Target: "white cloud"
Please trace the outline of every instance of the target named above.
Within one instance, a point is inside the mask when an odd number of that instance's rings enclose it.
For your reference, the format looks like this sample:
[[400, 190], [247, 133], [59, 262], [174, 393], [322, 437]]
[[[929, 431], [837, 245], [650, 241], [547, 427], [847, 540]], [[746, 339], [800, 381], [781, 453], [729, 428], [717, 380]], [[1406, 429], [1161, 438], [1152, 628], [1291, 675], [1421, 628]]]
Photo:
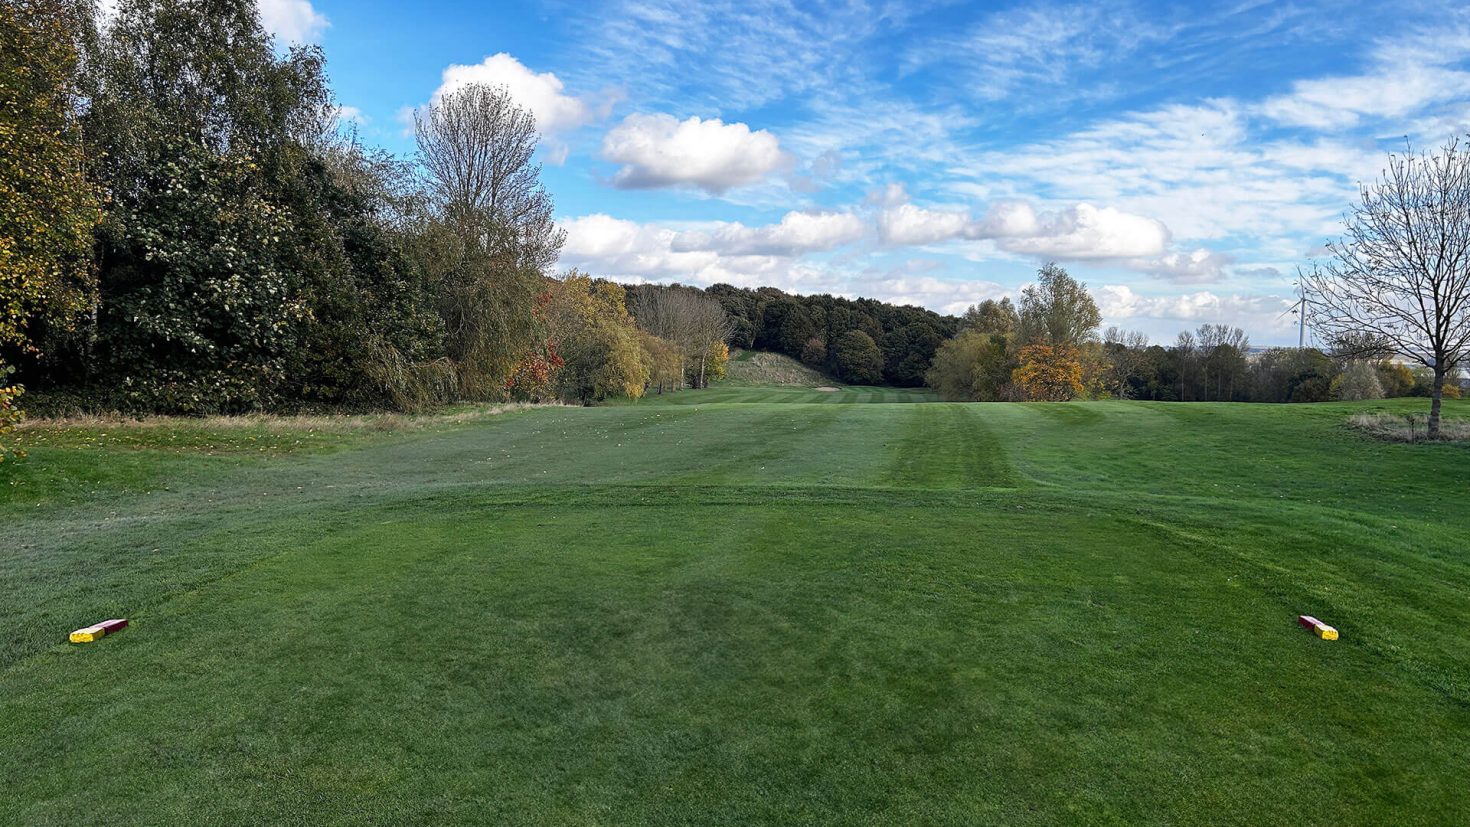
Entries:
[[952, 210], [931, 210], [908, 203], [887, 207], [880, 213], [878, 221], [880, 236], [886, 243], [900, 246], [930, 244], [963, 236], [971, 222], [968, 212]]
[[676, 251], [712, 250], [727, 255], [768, 255], [793, 256], [809, 252], [826, 251], [858, 240], [867, 233], [867, 225], [862, 219], [852, 213], [791, 211], [787, 213], [778, 224], [750, 227], [738, 222], [721, 222], [717, 228], [707, 232], [693, 231], [678, 234], [671, 247]]
[[[905, 73], [936, 66], [961, 71], [967, 90], [988, 101], [1010, 98], [1015, 90], [1045, 90], [1045, 100], [1108, 96], [1111, 92], [1106, 73], [1087, 71], [1118, 60], [1150, 41], [1165, 40], [1174, 30], [1142, 19], [1131, 9], [1114, 4], [1059, 4], [1037, 3], [991, 13], [960, 33], [946, 33], [907, 51], [902, 62]], [[1038, 98], [1027, 96], [1013, 104], [1021, 107], [1037, 105]]]
[[308, 0], [260, 0], [258, 7], [263, 27], [285, 43], [315, 43], [329, 24], [328, 19], [316, 11]]
[[744, 123], [725, 123], [718, 118], [705, 120], [695, 116], [680, 122], [668, 114], [632, 114], [606, 135], [602, 147], [603, 158], [622, 165], [612, 182], [621, 188], [650, 188], [674, 186], [694, 186], [713, 194], [721, 194], [734, 187], [759, 182], [772, 172], [789, 164], [790, 160], [782, 150], [775, 136], [764, 130], [753, 131]]
[[611, 217], [605, 214], [594, 214], [559, 222], [568, 235], [562, 250], [562, 266], [574, 266], [601, 275], [642, 279], [655, 279], [685, 276], [709, 267], [718, 259], [718, 255], [710, 252], [673, 251], [672, 244], [678, 233], [674, 230]]
[[1267, 117], [1287, 125], [1323, 130], [1340, 130], [1354, 127], [1363, 119], [1401, 119], [1426, 107], [1459, 98], [1470, 83], [1470, 73], [1434, 66], [1408, 64], [1383, 67], [1373, 74], [1296, 81], [1289, 94], [1268, 98], [1260, 105], [1260, 111]]
[[546, 135], [574, 129], [605, 115], [612, 99], [595, 104], [583, 98], [568, 95], [561, 80], [552, 72], [538, 73], [528, 68], [513, 56], [502, 52], [485, 58], [481, 63], [472, 65], [452, 64], [443, 71], [441, 84], [434, 94], [436, 98], [459, 87], [471, 84], [481, 84], [505, 87], [517, 104], [529, 110], [535, 116], [538, 132]]
[[[853, 298], [861, 296], [890, 302], [923, 306], [949, 313], [958, 313], [976, 301], [1006, 294], [1005, 288], [992, 281], [941, 278], [931, 273], [940, 263], [918, 258], [893, 266], [874, 265], [854, 268], [851, 262], [840, 264], [802, 259], [804, 253], [855, 232], [861, 226], [854, 216], [789, 214], [817, 219], [813, 222], [791, 221], [734, 232], [722, 241], [718, 233], [731, 227], [724, 224], [712, 231], [682, 231], [594, 214], [561, 221], [568, 234], [560, 265], [629, 283], [674, 281], [701, 286], [722, 282], [745, 287], [771, 286], [794, 293], [826, 293]], [[790, 243], [766, 246], [745, 246], [750, 237], [784, 238]], [[693, 249], [692, 241], [704, 243], [709, 248]], [[723, 247], [733, 237], [738, 243]]]
[[[595, 214], [561, 221], [569, 233], [560, 264], [626, 282], [678, 282], [702, 286], [720, 282], [748, 287], [771, 286], [790, 292], [861, 296], [957, 314], [976, 301], [1014, 293], [991, 279], [945, 278], [943, 261], [920, 257], [893, 264], [878, 256], [863, 263], [862, 255], [830, 261], [809, 261], [805, 255], [859, 228], [840, 215], [791, 213], [779, 223], [758, 227], [727, 224], [692, 230], [646, 224]], [[1150, 295], [1125, 284], [1106, 284], [1092, 289], [1106, 320], [1168, 339], [1179, 330], [1207, 322], [1228, 322], [1266, 340], [1290, 338], [1292, 319], [1279, 317], [1292, 299], [1269, 295], [1222, 294], [1206, 290], [1180, 295]], [[1167, 269], [1188, 275], [1224, 265], [1218, 254], [1202, 250], [1191, 253], [1170, 253], [1151, 259], [1114, 261], [1124, 267]], [[805, 227], [792, 216], [816, 218]]]
[[[997, 238], [1001, 247], [1009, 251], [1047, 258], [1086, 260], [1145, 257], [1163, 254], [1170, 239], [1169, 230], [1160, 222], [1143, 216], [1126, 213], [1111, 207], [1098, 208], [1086, 202], [1063, 210], [1026, 220], [1025, 213], [1013, 208], [998, 222], [1006, 234], [975, 236]], [[983, 232], [984, 221], [977, 231]]]
[[1202, 323], [1224, 323], [1241, 327], [1257, 341], [1287, 340], [1294, 330], [1292, 317], [1283, 314], [1295, 299], [1273, 295], [1221, 294], [1205, 291], [1175, 295], [1144, 295], [1123, 284], [1105, 284], [1092, 290], [1106, 323], [1114, 323], [1129, 327], [1139, 327], [1159, 341], [1167, 342], [1180, 330], [1193, 328]]
[[1225, 267], [1234, 262], [1232, 256], [1202, 248], [1189, 252], [1173, 252], [1151, 259], [1146, 259], [1130, 262], [1130, 267], [1178, 282], [1207, 282], [1220, 280]]
[[1401, 121], [1437, 105], [1463, 99], [1470, 82], [1470, 73], [1454, 67], [1470, 55], [1470, 16], [1462, 8], [1455, 14], [1446, 15], [1439, 27], [1415, 31], [1379, 41], [1370, 52], [1370, 68], [1361, 74], [1299, 80], [1293, 83], [1289, 93], [1266, 98], [1258, 108], [1263, 115], [1282, 124], [1320, 130], [1342, 130], [1352, 128], [1364, 120]]
[[369, 119], [358, 107], [345, 105], [341, 105], [336, 108], [336, 118], [338, 122], [344, 124], [349, 123], [359, 125], [364, 125], [368, 123]]
[[995, 204], [980, 219], [972, 219], [967, 210], [931, 210], [908, 203], [887, 206], [878, 214], [879, 237], [891, 246], [924, 245], [958, 239], [991, 241], [1004, 252], [1046, 259], [1111, 263], [1184, 281], [1218, 277], [1229, 258], [1203, 249], [1188, 254], [1170, 250], [1171, 233], [1161, 221], [1112, 208], [1080, 203], [1059, 210], [1039, 212], [1025, 201], [1006, 201]]
[[989, 280], [945, 279], [923, 274], [923, 270], [935, 268], [936, 262], [918, 260], [908, 262], [897, 268], [869, 270], [852, 279], [846, 280], [840, 289], [831, 292], [853, 298], [860, 296], [903, 305], [914, 305], [953, 315], [962, 314], [966, 308], [983, 300], [1009, 295], [1011, 291], [998, 283]]
[[1261, 141], [1248, 112], [1237, 102], [1218, 100], [1195, 106], [1170, 106], [1106, 119], [1070, 134], [1014, 149], [982, 153], [960, 173], [961, 180], [947, 189], [954, 192], [968, 192], [964, 179], [985, 183], [994, 197], [1015, 197], [1042, 191], [1054, 198], [1106, 205], [1134, 215], [1166, 217], [1173, 238], [1189, 243], [1250, 240], [1253, 247], [1280, 255], [1286, 246], [1301, 247], [1300, 238], [1322, 238], [1337, 231], [1339, 215], [1356, 193], [1355, 181], [1371, 178], [1381, 162], [1380, 150], [1368, 142], [1323, 138]]

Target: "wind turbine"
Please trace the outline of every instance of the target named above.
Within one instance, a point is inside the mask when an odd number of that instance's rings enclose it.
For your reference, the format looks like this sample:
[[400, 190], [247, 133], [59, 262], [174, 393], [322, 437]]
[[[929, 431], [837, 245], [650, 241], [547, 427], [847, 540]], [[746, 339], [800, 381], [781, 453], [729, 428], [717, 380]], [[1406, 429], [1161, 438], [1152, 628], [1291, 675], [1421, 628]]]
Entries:
[[1305, 288], [1299, 273], [1297, 278], [1292, 283], [1297, 288], [1298, 298], [1290, 308], [1278, 315], [1279, 318], [1289, 313], [1296, 316], [1299, 329], [1299, 339], [1298, 350], [1305, 349], [1306, 320], [1305, 315], [1306, 303]]

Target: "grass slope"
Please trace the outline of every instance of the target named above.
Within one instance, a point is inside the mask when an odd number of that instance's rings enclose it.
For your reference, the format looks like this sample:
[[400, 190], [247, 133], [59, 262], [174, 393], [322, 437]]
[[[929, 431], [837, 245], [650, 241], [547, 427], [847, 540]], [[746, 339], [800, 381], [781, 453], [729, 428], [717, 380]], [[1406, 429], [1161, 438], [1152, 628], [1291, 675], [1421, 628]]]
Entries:
[[[312, 436], [290, 450], [262, 451], [239, 433], [170, 425], [145, 438], [113, 425], [31, 432], [32, 460], [0, 471], [0, 584], [0, 823], [568, 823], [1445, 824], [1470, 820], [1470, 611], [1467, 607], [1470, 449], [1372, 442], [1342, 425], [1349, 412], [1411, 404], [1293, 406], [1115, 403], [1053, 405], [851, 404], [922, 400], [918, 392], [721, 388], [618, 407], [545, 409]], [[68, 647], [65, 631], [110, 615], [132, 618], [132, 628], [91, 646]], [[1337, 625], [1344, 639], [1324, 644], [1293, 624], [1302, 611]]]
[[728, 386], [761, 387], [806, 387], [839, 386], [840, 382], [788, 356], [773, 352], [739, 349], [732, 352], [726, 367], [726, 376], [721, 384]]

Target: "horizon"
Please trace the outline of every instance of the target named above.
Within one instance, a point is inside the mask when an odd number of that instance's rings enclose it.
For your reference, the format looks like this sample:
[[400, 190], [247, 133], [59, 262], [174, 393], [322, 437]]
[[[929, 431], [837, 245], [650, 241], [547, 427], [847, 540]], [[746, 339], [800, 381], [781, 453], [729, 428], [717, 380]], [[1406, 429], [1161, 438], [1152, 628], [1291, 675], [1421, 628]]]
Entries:
[[[393, 4], [273, 0], [261, 4], [263, 22], [279, 42], [321, 45], [343, 115], [366, 143], [411, 156], [411, 113], [444, 89], [472, 81], [503, 84], [538, 118], [544, 179], [568, 238], [558, 266], [622, 282], [719, 283], [912, 304], [953, 316], [983, 299], [1017, 294], [1044, 261], [1055, 260], [1091, 288], [1109, 324], [1142, 331], [1157, 343], [1208, 322], [1240, 326], [1259, 344], [1295, 344], [1293, 274], [1336, 235], [1359, 181], [1371, 180], [1406, 137], [1427, 150], [1470, 129], [1470, 11], [1443, 2], [1361, 8], [1253, 3], [1203, 12], [1155, 3], [1055, 4], [852, 3], [839, 9], [796, 10], [776, 3], [714, 4], [688, 10], [670, 2], [615, 2], [592, 10], [570, 3], [425, 3], [407, 26]], [[394, 71], [385, 71], [384, 49], [392, 48]]]

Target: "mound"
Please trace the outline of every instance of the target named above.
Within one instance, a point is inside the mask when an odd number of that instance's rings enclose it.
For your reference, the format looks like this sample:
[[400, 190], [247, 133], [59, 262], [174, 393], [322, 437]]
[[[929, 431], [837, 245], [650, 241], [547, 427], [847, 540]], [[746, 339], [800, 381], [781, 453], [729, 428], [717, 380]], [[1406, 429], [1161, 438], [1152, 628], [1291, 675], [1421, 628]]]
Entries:
[[835, 380], [794, 359], [778, 353], [748, 350], [733, 351], [727, 366], [725, 384], [739, 386], [782, 386], [816, 388], [829, 388], [838, 384]]

